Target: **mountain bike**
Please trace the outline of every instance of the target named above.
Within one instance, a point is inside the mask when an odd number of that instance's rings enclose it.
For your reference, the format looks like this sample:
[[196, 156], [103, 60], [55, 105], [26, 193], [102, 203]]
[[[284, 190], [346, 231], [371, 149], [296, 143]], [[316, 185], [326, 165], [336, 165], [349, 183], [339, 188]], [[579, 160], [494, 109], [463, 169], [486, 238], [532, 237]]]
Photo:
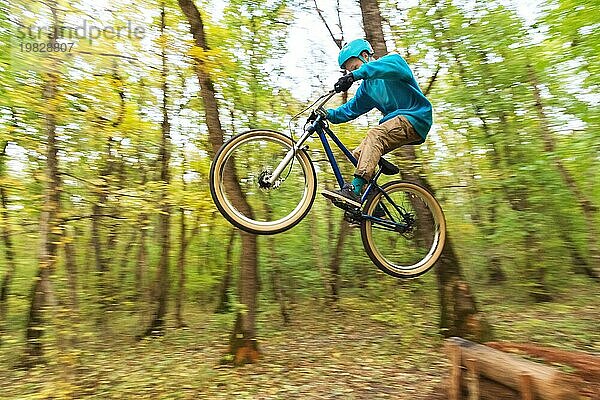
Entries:
[[[233, 225], [249, 233], [267, 235], [283, 232], [297, 225], [311, 210], [317, 191], [317, 179], [316, 170], [321, 166], [311, 161], [306, 143], [309, 138], [316, 134], [320, 140], [340, 189], [345, 183], [328, 140], [328, 136], [355, 167], [358, 161], [332, 131], [323, 116], [324, 106], [336, 92], [330, 91], [317, 99], [309, 108], [314, 106], [316, 117], [308, 121], [298, 139], [276, 131], [257, 129], [238, 134], [223, 144], [216, 154], [210, 168], [210, 189], [213, 200], [221, 214]], [[444, 214], [440, 205], [429, 191], [414, 183], [396, 180], [379, 185], [378, 180], [381, 175], [394, 175], [400, 172], [398, 167], [381, 157], [377, 171], [362, 195], [360, 208], [349, 208], [339, 204], [335, 204], [345, 209], [344, 218], [351, 223], [359, 225], [364, 248], [374, 264], [384, 272], [394, 277], [409, 278], [421, 275], [433, 267], [443, 250], [446, 235]]]

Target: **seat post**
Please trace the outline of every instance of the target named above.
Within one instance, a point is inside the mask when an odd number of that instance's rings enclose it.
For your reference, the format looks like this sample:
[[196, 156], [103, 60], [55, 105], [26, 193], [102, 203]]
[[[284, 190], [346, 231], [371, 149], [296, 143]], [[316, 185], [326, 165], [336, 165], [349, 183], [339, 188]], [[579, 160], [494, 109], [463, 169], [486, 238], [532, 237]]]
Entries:
[[383, 167], [379, 167], [379, 168], [371, 180], [372, 182], [376, 182], [379, 177], [382, 173], [383, 171]]

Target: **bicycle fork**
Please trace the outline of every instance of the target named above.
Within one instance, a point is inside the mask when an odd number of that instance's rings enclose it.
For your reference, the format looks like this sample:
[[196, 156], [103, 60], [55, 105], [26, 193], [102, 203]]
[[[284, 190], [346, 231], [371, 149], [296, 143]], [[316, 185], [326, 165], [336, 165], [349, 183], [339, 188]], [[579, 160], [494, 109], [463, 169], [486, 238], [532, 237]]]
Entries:
[[310, 131], [310, 127], [300, 138], [298, 141], [294, 142], [291, 149], [287, 152], [283, 159], [275, 169], [263, 182], [269, 186], [272, 186], [279, 178], [281, 174], [288, 166], [298, 152], [298, 151], [302, 150], [304, 144], [314, 131]]

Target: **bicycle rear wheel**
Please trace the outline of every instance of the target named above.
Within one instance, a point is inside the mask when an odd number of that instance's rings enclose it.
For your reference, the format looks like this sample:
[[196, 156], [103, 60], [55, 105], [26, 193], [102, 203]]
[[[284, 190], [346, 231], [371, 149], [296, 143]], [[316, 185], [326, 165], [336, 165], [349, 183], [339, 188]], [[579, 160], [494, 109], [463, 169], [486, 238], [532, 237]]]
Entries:
[[273, 234], [285, 231], [298, 224], [310, 210], [316, 194], [316, 174], [307, 153], [302, 150], [298, 151], [274, 183], [270, 185], [265, 183], [267, 179], [292, 148], [293, 142], [289, 137], [277, 132], [268, 130], [252, 130], [236, 136], [223, 145], [216, 155], [210, 169], [210, 187], [212, 198], [222, 215], [234, 225], [245, 231], [256, 234]]
[[419, 276], [431, 269], [441, 254], [445, 243], [445, 220], [441, 207], [433, 195], [423, 188], [413, 183], [398, 181], [393, 181], [382, 186], [380, 191], [374, 194], [366, 203], [364, 207], [364, 213], [370, 215], [386, 214], [380, 220], [372, 219], [364, 219], [361, 224], [361, 235], [366, 252], [377, 267], [389, 275], [400, 278], [410, 278]]

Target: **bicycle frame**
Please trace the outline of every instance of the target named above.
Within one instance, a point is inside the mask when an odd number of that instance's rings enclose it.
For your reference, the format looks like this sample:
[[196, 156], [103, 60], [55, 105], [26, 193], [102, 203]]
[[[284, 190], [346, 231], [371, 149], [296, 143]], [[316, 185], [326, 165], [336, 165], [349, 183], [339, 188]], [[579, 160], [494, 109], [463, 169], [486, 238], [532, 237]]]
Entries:
[[[273, 184], [293, 159], [296, 153], [304, 148], [304, 143], [316, 132], [321, 142], [340, 188], [344, 186], [345, 182], [342, 175], [338, 164], [327, 137], [328, 136], [356, 168], [358, 161], [350, 151], [324, 122], [323, 118], [319, 115], [312, 124], [295, 143], [285, 156], [281, 163], [275, 169], [269, 178], [266, 179], [266, 183]], [[406, 225], [400, 222], [394, 222], [369, 215], [363, 214], [362, 218], [369, 219], [393, 230], [403, 229]], [[377, 180], [382, 173], [381, 166], [376, 172], [372, 180], [368, 185], [361, 198], [361, 203], [364, 203], [367, 198], [375, 188], [380, 188], [377, 184]], [[383, 194], [394, 207], [403, 215], [405, 214], [399, 210], [397, 205], [391, 199], [388, 194], [383, 191]], [[331, 92], [325, 100], [321, 102], [320, 107], [332, 96]]]
[[[343, 153], [350, 162], [356, 167], [358, 161], [328, 126], [324, 124], [322, 119], [319, 115], [316, 120], [294, 144], [293, 148], [289, 151], [279, 165], [275, 169], [271, 175], [266, 181], [271, 184], [275, 182], [294, 157], [296, 153], [302, 149], [305, 142], [312, 134], [316, 132], [326, 153], [328, 159], [340, 188], [344, 186], [345, 182], [342, 175], [338, 164], [328, 140], [327, 135]], [[370, 193], [372, 185], [378, 178], [381, 174], [381, 167], [374, 176], [372, 184], [369, 184], [360, 201], [363, 202]]]
[[[358, 161], [348, 149], [340, 140], [328, 126], [324, 125], [325, 126], [319, 126], [316, 131], [328, 158], [328, 159], [340, 188], [342, 188], [346, 182], [344, 180], [337, 162], [327, 138], [328, 135], [335, 144], [352, 164], [356, 167], [358, 163]], [[361, 198], [361, 203], [363, 203], [371, 192], [373, 187], [376, 186], [376, 182], [381, 174], [381, 167], [375, 174], [371, 182], [367, 187]]]
[[[278, 179], [280, 175], [292, 160], [297, 152], [302, 149], [305, 142], [313, 133], [317, 133], [328, 158], [329, 162], [333, 169], [337, 181], [341, 188], [345, 183], [340, 171], [339, 167], [325, 134], [329, 135], [332, 140], [356, 168], [358, 161], [327, 125], [325, 124], [322, 116], [318, 115], [311, 125], [295, 143], [293, 147], [286, 155], [282, 161], [275, 169], [271, 175], [265, 182], [272, 184]], [[318, 104], [315, 109], [321, 109], [325, 103], [331, 99], [337, 92], [331, 90]], [[370, 184], [360, 201], [363, 202], [370, 190]], [[379, 170], [373, 180], [374, 183], [380, 174]]]

